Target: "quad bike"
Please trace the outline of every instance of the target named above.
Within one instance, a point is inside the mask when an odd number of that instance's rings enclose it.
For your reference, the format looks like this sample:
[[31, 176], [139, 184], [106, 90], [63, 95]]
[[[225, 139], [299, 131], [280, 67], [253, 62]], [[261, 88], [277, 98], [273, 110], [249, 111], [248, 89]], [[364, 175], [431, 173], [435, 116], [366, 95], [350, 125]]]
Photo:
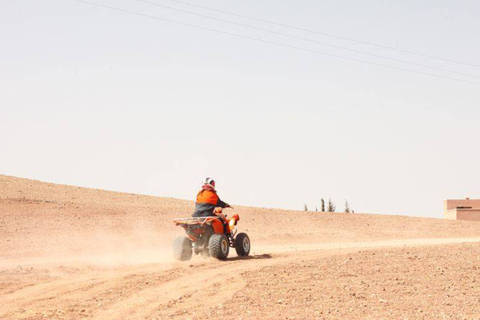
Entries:
[[250, 252], [250, 239], [246, 233], [237, 233], [236, 226], [240, 218], [236, 213], [230, 218], [225, 217], [224, 224], [221, 218], [217, 216], [182, 218], [173, 220], [176, 225], [184, 228], [186, 232], [187, 236], [177, 237], [173, 243], [173, 250], [174, 256], [177, 260], [184, 261], [190, 260], [193, 253], [200, 254], [205, 258], [210, 256], [224, 261], [228, 256], [230, 247], [234, 247], [239, 257], [243, 257], [248, 256]]

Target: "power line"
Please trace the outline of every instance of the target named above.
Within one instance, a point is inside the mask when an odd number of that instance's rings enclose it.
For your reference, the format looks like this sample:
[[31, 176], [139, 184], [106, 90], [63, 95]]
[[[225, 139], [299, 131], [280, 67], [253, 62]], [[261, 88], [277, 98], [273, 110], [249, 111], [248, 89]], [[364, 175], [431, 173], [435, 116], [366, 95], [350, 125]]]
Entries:
[[194, 12], [173, 7], [168, 6], [154, 2], [149, 1], [145, 0], [135, 0], [142, 3], [143, 3], [167, 9], [181, 12], [202, 17], [235, 25], [260, 31], [283, 36], [298, 40], [309, 42], [339, 49], [385, 59], [393, 61], [412, 65], [439, 71], [480, 79], [480, 76], [462, 72], [441, 68], [413, 62], [401, 59], [393, 58], [385, 56], [367, 52], [346, 47], [313, 40], [288, 34], [281, 32], [274, 31], [249, 25], [219, 18], [214, 17], [207, 15]]
[[431, 73], [404, 68], [392, 66], [380, 63], [337, 55], [301, 47], [290, 45], [254, 37], [246, 36], [235, 33], [220, 30], [202, 26], [170, 19], [137, 12], [124, 9], [87, 1], [83, 0], [72, 0], [74, 1], [86, 4], [104, 8], [119, 12], [135, 15], [152, 19], [164, 21], [176, 24], [223, 34], [245, 39], [264, 43], [286, 48], [294, 49], [307, 52], [338, 58], [346, 60], [360, 62], [396, 70], [425, 75], [438, 78], [445, 79], [478, 85], [480, 85], [480, 82], [471, 81], [438, 75]]
[[440, 57], [397, 48], [366, 41], [362, 40], [358, 40], [351, 38], [347, 37], [301, 27], [298, 27], [286, 24], [263, 19], [251, 17], [249, 16], [236, 13], [190, 3], [178, 0], [167, 0], [172, 2], [215, 12], [251, 20], [284, 27], [301, 31], [317, 34], [348, 41], [376, 47], [400, 52], [413, 55], [454, 63], [465, 65], [473, 67], [480, 68], [480, 65]]

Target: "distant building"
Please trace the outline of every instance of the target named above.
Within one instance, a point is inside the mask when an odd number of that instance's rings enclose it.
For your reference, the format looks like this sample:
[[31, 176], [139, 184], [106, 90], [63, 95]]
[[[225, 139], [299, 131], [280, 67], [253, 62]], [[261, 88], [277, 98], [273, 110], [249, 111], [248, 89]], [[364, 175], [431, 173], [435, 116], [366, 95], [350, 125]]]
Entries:
[[444, 200], [444, 218], [452, 220], [461, 220], [480, 221], [480, 199], [471, 199], [468, 198], [460, 200]]

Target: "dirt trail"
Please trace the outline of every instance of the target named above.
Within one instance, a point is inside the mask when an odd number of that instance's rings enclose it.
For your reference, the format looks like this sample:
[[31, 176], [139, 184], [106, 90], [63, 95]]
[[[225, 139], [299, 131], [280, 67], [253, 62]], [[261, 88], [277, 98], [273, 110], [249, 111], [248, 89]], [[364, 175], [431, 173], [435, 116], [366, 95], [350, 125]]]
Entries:
[[[393, 242], [365, 243], [346, 246], [332, 244], [329, 249], [313, 252], [304, 252], [300, 255], [291, 253], [274, 255], [266, 254], [254, 256], [250, 259], [240, 259], [236, 261], [218, 262], [195, 267], [186, 275], [187, 279], [182, 276], [157, 287], [138, 291], [128, 299], [119, 301], [103, 312], [95, 313], [93, 318], [102, 319], [120, 319], [124, 317], [141, 319], [150, 318], [166, 318], [185, 315], [186, 312], [192, 314], [199, 314], [207, 312], [212, 308], [212, 300], [215, 308], [226, 306], [240, 292], [246, 287], [247, 282], [240, 275], [247, 272], [257, 272], [266, 267], [279, 267], [298, 260], [306, 261], [356, 251], [355, 249], [369, 249], [405, 246], [423, 246], [444, 244], [472, 242], [476, 243], [480, 242], [480, 238], [476, 239], [427, 239], [404, 242], [400, 241]], [[290, 290], [287, 286], [284, 290]], [[262, 287], [257, 288], [260, 292]], [[300, 248], [301, 251], [307, 248]]]
[[473, 237], [469, 238], [438, 238], [416, 239], [407, 239], [387, 240], [372, 242], [352, 242], [340, 243], [312, 244], [290, 245], [284, 245], [260, 246], [261, 251], [276, 252], [282, 253], [304, 251], [324, 250], [347, 249], [368, 249], [383, 248], [412, 247], [422, 246], [441, 245], [449, 244], [470, 243], [475, 243], [480, 242], [480, 237]]
[[[324, 247], [312, 250], [311, 246], [302, 246], [282, 252], [277, 246], [275, 254], [264, 253], [255, 255], [247, 259], [234, 258], [225, 262], [210, 260], [197, 260], [192, 263], [168, 263], [139, 266], [130, 266], [117, 269], [97, 270], [78, 276], [71, 274], [68, 279], [61, 279], [33, 285], [2, 296], [0, 300], [0, 318], [10, 319], [43, 317], [50, 318], [68, 318], [87, 317], [97, 319], [140, 319], [181, 317], [185, 315], [205, 314], [212, 309], [222, 308], [246, 287], [247, 283], [241, 274], [259, 272], [266, 267], [280, 267], [299, 260], [304, 261], [315, 260], [362, 250], [371, 250], [404, 247], [416, 247], [460, 243], [480, 243], [480, 238], [452, 239], [422, 239], [353, 243], [347, 244], [343, 243], [329, 244]], [[257, 249], [260, 253], [265, 249]]]
[[239, 319], [268, 319], [291, 318], [301, 319], [372, 318], [421, 318], [429, 319], [448, 318], [480, 319], [480, 300], [474, 298], [480, 279], [480, 224], [452, 221], [376, 215], [324, 214], [240, 207], [237, 211], [241, 217], [239, 228], [249, 234], [252, 240], [252, 257], [240, 260], [233, 251], [225, 262], [197, 257], [186, 263], [174, 262], [169, 248], [172, 239], [182, 233], [170, 220], [191, 209], [192, 203], [187, 201], [118, 193], [50, 184], [0, 175], [0, 319], [199, 319], [206, 318]]

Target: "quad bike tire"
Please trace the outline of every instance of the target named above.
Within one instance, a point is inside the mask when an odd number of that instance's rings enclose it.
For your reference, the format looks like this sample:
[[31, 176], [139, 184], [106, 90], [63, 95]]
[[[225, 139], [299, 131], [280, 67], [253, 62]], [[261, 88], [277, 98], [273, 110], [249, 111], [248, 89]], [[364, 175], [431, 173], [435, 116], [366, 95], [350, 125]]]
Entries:
[[229, 251], [229, 242], [226, 236], [222, 234], [214, 234], [210, 237], [209, 242], [209, 252], [211, 257], [216, 258], [220, 260], [224, 260], [228, 257]]
[[240, 233], [236, 236], [234, 246], [238, 256], [243, 257], [245, 257], [249, 255], [251, 246], [249, 236], [245, 233]]
[[173, 245], [173, 250], [174, 258], [180, 261], [187, 261], [191, 259], [193, 251], [192, 248], [192, 244], [189, 238], [187, 237], [179, 237], [174, 240]]

